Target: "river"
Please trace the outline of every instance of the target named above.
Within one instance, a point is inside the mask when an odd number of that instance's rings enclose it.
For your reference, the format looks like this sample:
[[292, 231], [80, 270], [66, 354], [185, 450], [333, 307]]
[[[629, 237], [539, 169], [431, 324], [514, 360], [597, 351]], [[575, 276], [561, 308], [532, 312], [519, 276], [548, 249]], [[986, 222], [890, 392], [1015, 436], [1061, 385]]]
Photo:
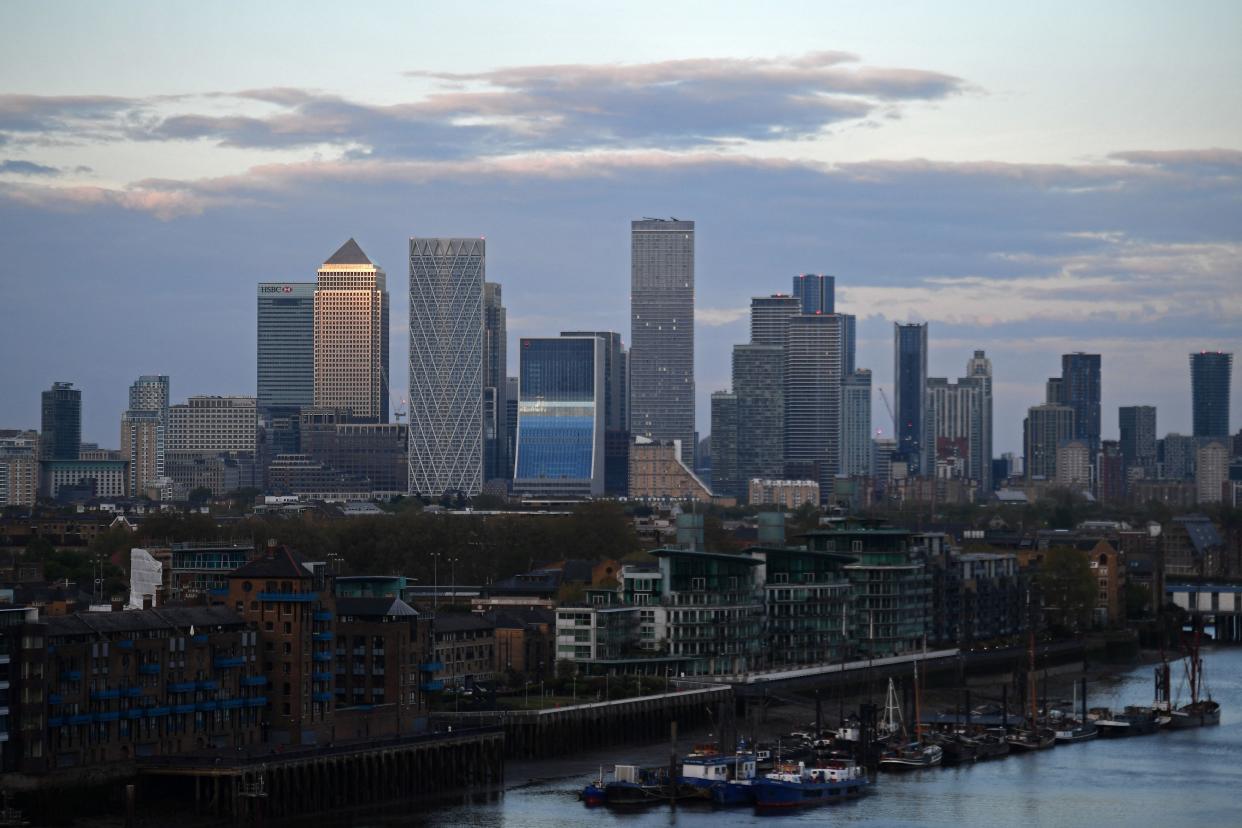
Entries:
[[[509, 764], [505, 791], [453, 801], [413, 803], [314, 820], [315, 826], [348, 825], [372, 828], [457, 828], [648, 828], [655, 825], [693, 828], [770, 825], [774, 819], [796, 824], [833, 824], [879, 826], [1162, 826], [1242, 826], [1242, 648], [1205, 649], [1205, 669], [1209, 691], [1222, 703], [1222, 721], [1218, 727], [1157, 733], [1146, 737], [1093, 741], [957, 768], [938, 768], [901, 775], [882, 774], [871, 797], [786, 815], [760, 816], [747, 809], [713, 810], [708, 806], [655, 807], [638, 813], [585, 808], [576, 798], [577, 791], [604, 766], [620, 762], [659, 763], [667, 758], [667, 747], [626, 748], [570, 759]], [[1091, 705], [1119, 707], [1152, 703], [1152, 667], [1145, 665], [1121, 673], [1115, 679], [1092, 684]], [[1173, 682], [1176, 693], [1181, 671], [1176, 665]]]

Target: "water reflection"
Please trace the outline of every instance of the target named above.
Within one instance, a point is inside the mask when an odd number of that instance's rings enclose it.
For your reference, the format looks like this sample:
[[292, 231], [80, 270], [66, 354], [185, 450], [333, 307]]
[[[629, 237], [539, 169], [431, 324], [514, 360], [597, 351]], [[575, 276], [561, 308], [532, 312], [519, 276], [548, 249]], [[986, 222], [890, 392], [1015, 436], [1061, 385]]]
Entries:
[[[659, 746], [552, 762], [510, 764], [508, 788], [461, 797], [427, 800], [291, 823], [295, 825], [436, 828], [569, 828], [573, 826], [637, 828], [719, 828], [783, 823], [894, 826], [1117, 826], [1238, 825], [1242, 776], [1242, 648], [1206, 650], [1208, 686], [1224, 707], [1220, 727], [1170, 732], [1128, 739], [1102, 739], [970, 766], [937, 769], [881, 778], [876, 793], [865, 799], [773, 818], [756, 815], [747, 809], [716, 811], [707, 806], [659, 807], [627, 814], [583, 807], [575, 794], [604, 765], [618, 761], [663, 761], [667, 748]], [[1153, 668], [1146, 664], [1091, 687], [1091, 704], [1119, 709], [1127, 704], [1151, 704]]]

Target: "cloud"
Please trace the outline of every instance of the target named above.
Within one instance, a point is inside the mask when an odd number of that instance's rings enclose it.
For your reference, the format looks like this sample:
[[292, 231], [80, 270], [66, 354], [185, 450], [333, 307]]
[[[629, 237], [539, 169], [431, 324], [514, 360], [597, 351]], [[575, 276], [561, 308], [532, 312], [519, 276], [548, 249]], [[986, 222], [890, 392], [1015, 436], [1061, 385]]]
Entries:
[[56, 176], [62, 172], [58, 168], [27, 161], [8, 159], [0, 162], [0, 175], [4, 173], [31, 176]]
[[723, 308], [695, 307], [695, 319], [696, 325], [703, 325], [711, 327], [717, 327], [732, 324], [746, 318], [749, 313], [749, 307]]
[[840, 122], [860, 122], [869, 116], [896, 117], [904, 103], [941, 99], [964, 91], [964, 81], [948, 74], [918, 69], [861, 65], [856, 55], [828, 51], [781, 58], [707, 58], [632, 64], [579, 64], [519, 66], [469, 74], [417, 71], [406, 74], [435, 85], [429, 92], [398, 103], [373, 104], [315, 90], [286, 87], [136, 99], [104, 96], [0, 95], [0, 134], [20, 134], [27, 143], [136, 140], [155, 141], [203, 140], [229, 147], [272, 149], [331, 146], [351, 157], [451, 159], [546, 151], [661, 148], [678, 150], [814, 137]]
[[1222, 148], [1163, 151], [1129, 151], [1112, 153], [1109, 158], [1137, 165], [1144, 165], [1169, 170], [1197, 172], [1201, 174], [1217, 174], [1236, 178], [1242, 175], [1242, 151]]

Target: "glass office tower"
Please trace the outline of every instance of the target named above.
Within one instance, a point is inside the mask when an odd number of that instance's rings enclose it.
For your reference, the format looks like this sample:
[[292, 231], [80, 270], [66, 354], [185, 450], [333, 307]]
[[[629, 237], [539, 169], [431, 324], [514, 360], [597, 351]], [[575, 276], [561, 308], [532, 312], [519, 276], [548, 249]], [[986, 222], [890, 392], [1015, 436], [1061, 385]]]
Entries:
[[1197, 437], [1225, 437], [1229, 435], [1230, 403], [1230, 390], [1232, 359], [1232, 353], [1204, 352], [1190, 355], [1192, 390], [1193, 433]]
[[604, 445], [605, 423], [604, 342], [596, 336], [523, 339], [520, 343], [519, 394], [514, 493], [541, 496], [576, 496], [599, 495], [604, 492]]

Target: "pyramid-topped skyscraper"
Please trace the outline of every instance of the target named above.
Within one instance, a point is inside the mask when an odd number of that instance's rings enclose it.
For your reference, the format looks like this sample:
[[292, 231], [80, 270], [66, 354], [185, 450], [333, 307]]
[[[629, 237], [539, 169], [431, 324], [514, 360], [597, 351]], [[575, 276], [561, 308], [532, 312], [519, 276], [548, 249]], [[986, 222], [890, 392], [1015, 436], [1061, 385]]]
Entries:
[[389, 307], [385, 273], [368, 258], [354, 239], [350, 238], [318, 269], [314, 300], [314, 402], [317, 407], [344, 409], [355, 422], [385, 423], [388, 419], [389, 380]]

